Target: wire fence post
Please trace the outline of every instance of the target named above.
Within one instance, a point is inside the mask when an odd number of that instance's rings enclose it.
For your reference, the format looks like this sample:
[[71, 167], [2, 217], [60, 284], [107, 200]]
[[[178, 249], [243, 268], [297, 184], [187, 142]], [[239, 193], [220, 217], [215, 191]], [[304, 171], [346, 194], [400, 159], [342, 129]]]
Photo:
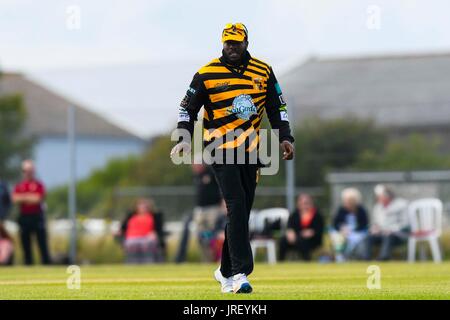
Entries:
[[[288, 212], [293, 212], [295, 208], [295, 188], [296, 190], [295, 181], [295, 161], [296, 156], [294, 153], [294, 159], [285, 161], [286, 169], [286, 208], [290, 211]], [[289, 116], [291, 120], [290, 123], [291, 130], [291, 134], [294, 135], [295, 120], [294, 107], [289, 108]], [[291, 100], [293, 107], [294, 105], [294, 97]]]
[[77, 240], [76, 204], [76, 132], [76, 119], [75, 121], [76, 113], [76, 107], [72, 104], [68, 109], [68, 121], [67, 132], [69, 151], [69, 179], [68, 198], [68, 202], [69, 218], [71, 222], [71, 230], [69, 244], [69, 253], [70, 263], [75, 264], [77, 255], [77, 248], [76, 244]]

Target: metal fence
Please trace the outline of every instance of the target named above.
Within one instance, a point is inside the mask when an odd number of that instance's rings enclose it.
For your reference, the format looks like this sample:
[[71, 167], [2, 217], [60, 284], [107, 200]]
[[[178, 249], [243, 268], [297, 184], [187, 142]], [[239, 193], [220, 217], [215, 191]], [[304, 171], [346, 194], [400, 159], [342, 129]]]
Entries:
[[[113, 216], [120, 216], [119, 210], [123, 211], [125, 205], [129, 205], [135, 199], [141, 197], [149, 197], [153, 199], [158, 209], [164, 212], [166, 220], [171, 221], [176, 221], [181, 219], [186, 214], [191, 212], [195, 206], [196, 189], [192, 186], [159, 186], [157, 187], [138, 187], [116, 188], [113, 193]], [[261, 209], [273, 207], [286, 207], [286, 187], [266, 187], [258, 186], [256, 191], [253, 209]], [[306, 192], [318, 197], [322, 196], [324, 193], [322, 188], [295, 188], [295, 194]]]

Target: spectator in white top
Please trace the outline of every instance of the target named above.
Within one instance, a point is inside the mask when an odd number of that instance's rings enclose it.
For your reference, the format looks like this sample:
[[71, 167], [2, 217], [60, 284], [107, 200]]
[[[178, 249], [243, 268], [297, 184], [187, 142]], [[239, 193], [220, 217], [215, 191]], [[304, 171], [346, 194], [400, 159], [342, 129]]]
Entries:
[[378, 257], [378, 260], [390, 260], [393, 247], [402, 244], [407, 238], [409, 226], [407, 216], [407, 201], [396, 197], [393, 190], [383, 185], [377, 185], [374, 190], [377, 201], [372, 211], [371, 224], [367, 241], [366, 259], [370, 260], [372, 256], [372, 250], [374, 245], [379, 245], [380, 249]]

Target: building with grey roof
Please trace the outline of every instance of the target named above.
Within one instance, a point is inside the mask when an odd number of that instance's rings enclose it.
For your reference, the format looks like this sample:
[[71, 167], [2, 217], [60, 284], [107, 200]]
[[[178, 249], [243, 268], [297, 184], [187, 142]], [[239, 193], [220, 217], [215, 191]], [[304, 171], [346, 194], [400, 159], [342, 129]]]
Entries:
[[312, 58], [280, 77], [281, 83], [292, 113], [297, 121], [306, 117], [317, 117], [323, 119], [331, 119], [352, 116], [365, 119], [372, 118], [377, 125], [387, 128], [392, 135], [403, 135], [411, 133], [419, 133], [429, 136], [439, 136], [445, 149], [450, 151], [450, 53], [445, 54], [431, 54], [374, 56], [330, 59]]
[[[67, 131], [68, 108], [74, 103], [34, 81], [21, 74], [15, 73], [2, 73], [0, 77], [0, 95], [17, 93], [22, 94], [27, 111], [28, 117], [25, 129], [26, 134], [36, 139], [34, 155], [39, 176], [50, 188], [68, 182], [68, 167], [69, 163], [68, 154]], [[142, 139], [111, 123], [97, 114], [92, 112], [76, 103], [77, 167], [77, 174], [80, 179], [87, 176], [95, 169], [104, 166], [109, 159], [141, 153], [147, 143]]]

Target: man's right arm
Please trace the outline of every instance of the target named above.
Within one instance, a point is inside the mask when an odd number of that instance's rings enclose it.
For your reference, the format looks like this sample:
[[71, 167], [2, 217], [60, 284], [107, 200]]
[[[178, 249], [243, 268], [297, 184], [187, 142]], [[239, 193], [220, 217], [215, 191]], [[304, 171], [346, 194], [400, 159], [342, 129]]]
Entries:
[[201, 107], [205, 104], [207, 95], [206, 93], [206, 89], [199, 73], [196, 73], [183, 99], [180, 104], [178, 118], [178, 122], [177, 129], [184, 129], [188, 131], [190, 135], [189, 137], [189, 141], [185, 141], [181, 136], [178, 142], [182, 142], [181, 141], [190, 143], [193, 135], [194, 127], [194, 123], [197, 119], [198, 112], [200, 111]]

